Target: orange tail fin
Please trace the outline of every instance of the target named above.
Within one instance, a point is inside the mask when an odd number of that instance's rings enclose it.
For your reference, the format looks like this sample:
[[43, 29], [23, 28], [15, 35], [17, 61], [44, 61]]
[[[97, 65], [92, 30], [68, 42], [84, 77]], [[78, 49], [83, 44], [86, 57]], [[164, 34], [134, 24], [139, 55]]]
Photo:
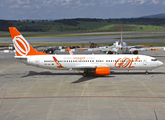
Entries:
[[19, 32], [15, 27], [9, 27], [9, 29], [13, 43], [13, 44], [15, 48], [16, 54], [18, 56], [24, 56], [39, 55], [48, 55], [48, 54], [43, 53], [36, 50], [29, 44], [26, 40]]
[[68, 46], [68, 50], [70, 54], [70, 55], [74, 55], [72, 51], [71, 51], [69, 47]]

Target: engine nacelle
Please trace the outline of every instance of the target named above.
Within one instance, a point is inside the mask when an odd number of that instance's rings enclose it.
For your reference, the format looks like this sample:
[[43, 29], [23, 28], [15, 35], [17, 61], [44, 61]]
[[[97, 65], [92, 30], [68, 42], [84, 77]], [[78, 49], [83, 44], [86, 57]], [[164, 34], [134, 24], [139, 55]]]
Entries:
[[132, 54], [136, 54], [140, 53], [136, 50], [132, 52], [134, 53]]
[[113, 52], [111, 51], [107, 51], [106, 55], [107, 54], [113, 54]]
[[109, 75], [110, 73], [110, 68], [108, 67], [99, 67], [95, 69], [95, 75]]

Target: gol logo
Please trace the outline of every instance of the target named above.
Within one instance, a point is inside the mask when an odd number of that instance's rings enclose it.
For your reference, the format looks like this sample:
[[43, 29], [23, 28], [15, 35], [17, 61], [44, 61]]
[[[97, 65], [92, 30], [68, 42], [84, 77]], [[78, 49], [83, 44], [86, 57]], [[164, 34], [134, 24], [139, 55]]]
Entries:
[[23, 35], [18, 35], [20, 36], [15, 36], [13, 40], [14, 46], [15, 46], [15, 50], [21, 55], [24, 56], [25, 54], [25, 56], [29, 53], [30, 49], [29, 43], [21, 36]]
[[[128, 67], [129, 68], [134, 68], [136, 66], [132, 66], [133, 59], [132, 57], [132, 61], [130, 58], [123, 58], [123, 60], [121, 60], [121, 58], [120, 58], [116, 61], [115, 66], [117, 68], [122, 68], [120, 67], [124, 68]], [[120, 62], [119, 63], [120, 60], [122, 61]]]

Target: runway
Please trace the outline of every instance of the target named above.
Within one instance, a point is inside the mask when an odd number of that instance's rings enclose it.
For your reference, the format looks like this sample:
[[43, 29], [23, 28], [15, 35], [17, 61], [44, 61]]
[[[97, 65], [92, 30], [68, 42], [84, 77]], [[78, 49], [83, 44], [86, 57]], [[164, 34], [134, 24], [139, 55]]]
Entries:
[[[158, 117], [158, 120], [163, 120], [165, 116], [165, 66], [163, 66], [150, 72], [147, 76], [144, 71], [111, 71], [111, 74], [108, 76], [97, 76], [82, 77], [82, 75], [76, 71], [72, 71], [66, 70], [62, 71], [54, 70], [48, 70], [25, 65], [21, 63], [16, 62], [13, 58], [13, 53], [0, 53], [0, 98], [4, 97], [3, 101], [0, 108], [0, 120], [69, 120], [154, 120]], [[154, 56], [161, 61], [165, 63], [165, 53], [162, 51], [146, 51], [139, 54], [145, 54]], [[6, 88], [6, 92], [4, 96], [4, 93]]]
[[[120, 41], [120, 39], [115, 39], [121, 37], [120, 32], [105, 32], [101, 33], [99, 32], [97, 33], [84, 33], [87, 34], [108, 34], [111, 36], [93, 36], [77, 37], [52, 37], [36, 38], [26, 38], [28, 42], [33, 43], [89, 43], [90, 40], [90, 42], [99, 43], [112, 43], [116, 41]], [[165, 32], [165, 31], [156, 32], [152, 31], [148, 32], [124, 32], [123, 34], [123, 41], [129, 43], [164, 43], [165, 41], [164, 39], [125, 39], [124, 37], [140, 37], [157, 36], [163, 36]], [[11, 38], [0, 38], [0, 43], [11, 43]], [[120, 34], [118, 35], [112, 35], [114, 34]], [[83, 33], [77, 33], [80, 34], [85, 34]], [[126, 35], [129, 34], [131, 35]], [[133, 35], [136, 34], [138, 35]]]

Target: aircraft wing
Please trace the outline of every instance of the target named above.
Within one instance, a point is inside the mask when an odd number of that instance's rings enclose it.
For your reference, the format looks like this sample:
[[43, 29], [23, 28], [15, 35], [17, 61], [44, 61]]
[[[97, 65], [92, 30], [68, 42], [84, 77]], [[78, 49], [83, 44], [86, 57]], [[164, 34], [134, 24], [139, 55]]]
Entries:
[[160, 50], [165, 50], [165, 47], [152, 47], [148, 48], [130, 48], [130, 50], [131, 52], [136, 50], [139, 51], [147, 51]]
[[144, 46], [142, 45], [136, 45], [134, 46], [126, 46], [130, 49], [131, 48], [138, 48]]
[[110, 49], [112, 48], [103, 48], [98, 50], [101, 50], [99, 51], [105, 52], [109, 51], [113, 52], [117, 52], [117, 49], [116, 48]]

